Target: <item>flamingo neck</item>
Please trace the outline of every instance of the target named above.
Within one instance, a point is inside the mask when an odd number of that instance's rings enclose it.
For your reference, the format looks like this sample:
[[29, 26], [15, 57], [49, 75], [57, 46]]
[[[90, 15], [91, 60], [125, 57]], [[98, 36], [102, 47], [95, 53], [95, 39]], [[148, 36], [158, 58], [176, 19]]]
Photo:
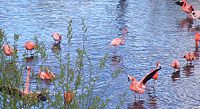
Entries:
[[29, 85], [30, 73], [30, 69], [28, 69], [28, 73], [26, 79], [25, 89], [24, 93], [27, 94], [29, 93]]

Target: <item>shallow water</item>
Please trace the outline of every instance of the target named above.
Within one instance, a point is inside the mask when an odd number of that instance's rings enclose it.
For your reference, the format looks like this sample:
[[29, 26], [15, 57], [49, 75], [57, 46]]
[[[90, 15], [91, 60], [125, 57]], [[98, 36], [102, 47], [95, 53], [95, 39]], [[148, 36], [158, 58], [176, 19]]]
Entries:
[[[117, 48], [117, 54], [122, 58], [120, 63], [112, 63], [111, 59], [107, 61], [105, 69], [99, 74], [100, 78], [97, 84], [97, 88], [95, 91], [105, 88], [112, 78], [112, 72], [118, 68], [123, 68], [122, 73], [109, 84], [104, 96], [110, 98], [111, 100], [107, 107], [108, 109], [115, 108], [119, 103], [119, 97], [126, 93], [122, 98], [123, 98], [125, 102], [121, 108], [148, 108], [153, 109], [174, 108], [200, 108], [200, 86], [197, 84], [200, 83], [200, 62], [198, 58], [194, 62], [194, 68], [183, 67], [187, 64], [183, 57], [187, 51], [195, 51], [194, 38], [194, 31], [200, 31], [197, 27], [200, 21], [193, 21], [193, 25], [186, 20], [186, 15], [179, 6], [175, 5], [174, 1], [170, 1], [164, 0], [160, 1], [156, 0], [118, 0], [77, 0], [79, 1], [70, 0], [66, 1], [62, 0], [9, 0], [0, 0], [0, 28], [4, 29], [8, 37], [8, 42], [12, 44], [13, 42], [13, 33], [17, 33], [21, 35], [18, 47], [19, 51], [23, 51], [25, 50], [23, 46], [25, 41], [32, 40], [35, 35], [39, 37], [39, 40], [45, 43], [48, 54], [48, 59], [45, 64], [46, 65], [52, 67], [53, 72], [59, 72], [59, 66], [57, 60], [55, 63], [55, 54], [51, 49], [54, 42], [50, 34], [55, 31], [60, 32], [64, 37], [61, 46], [61, 51], [62, 55], [66, 55], [67, 46], [67, 38], [66, 40], [68, 21], [70, 17], [72, 19], [73, 31], [72, 48], [70, 49], [71, 57], [76, 58], [76, 50], [82, 43], [81, 17], [85, 19], [85, 22], [88, 28], [86, 45], [86, 49], [91, 58], [94, 65], [98, 65], [101, 57], [108, 53], [110, 58], [116, 49], [107, 47], [112, 39], [118, 37], [122, 28], [127, 27], [129, 32], [126, 38], [126, 44]], [[152, 87], [153, 85], [153, 81], [148, 82], [148, 86], [149, 86], [144, 95], [141, 95], [141, 100], [137, 100], [136, 103], [133, 93], [129, 89], [129, 83], [126, 78], [128, 74], [132, 75], [139, 79], [155, 67], [158, 61], [162, 64], [162, 69], [159, 73], [159, 79], [156, 84], [155, 91]], [[179, 59], [182, 66], [180, 74], [173, 74], [173, 70], [170, 66], [173, 59]], [[189, 2], [194, 5], [195, 9], [200, 9], [200, 1], [196, 0]], [[36, 73], [41, 62], [37, 61], [34, 70]], [[36, 82], [32, 79], [32, 88], [33, 90]], [[53, 89], [53, 85], [49, 84], [49, 90]], [[175, 79], [171, 77], [177, 77], [180, 79]], [[18, 54], [22, 56], [23, 52]], [[29, 63], [27, 64], [31, 65], [34, 63]], [[26, 74], [24, 74], [25, 79]]]

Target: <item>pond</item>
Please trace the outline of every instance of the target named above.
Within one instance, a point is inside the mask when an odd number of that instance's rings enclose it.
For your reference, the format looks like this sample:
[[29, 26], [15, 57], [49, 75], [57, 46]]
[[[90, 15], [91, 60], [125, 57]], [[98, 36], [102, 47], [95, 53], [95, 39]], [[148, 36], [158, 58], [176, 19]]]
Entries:
[[[95, 92], [98, 93], [98, 91], [106, 87], [105, 93], [101, 97], [106, 97], [110, 99], [107, 109], [112, 109], [120, 104], [120, 97], [124, 102], [120, 108], [128, 108], [132, 109], [137, 108], [157, 109], [169, 108], [173, 109], [178, 108], [200, 108], [200, 93], [198, 92], [200, 89], [199, 82], [200, 84], [200, 60], [197, 58], [194, 62], [194, 68], [185, 68], [186, 61], [183, 57], [187, 51], [195, 52], [194, 35], [196, 31], [200, 32], [199, 26], [200, 22], [194, 19], [192, 23], [186, 19], [187, 15], [182, 11], [180, 7], [175, 4], [175, 1], [163, 0], [74, 0], [4, 0], [0, 0], [0, 28], [6, 31], [7, 41], [12, 45], [14, 41], [13, 36], [14, 33], [21, 35], [18, 43], [19, 56], [22, 57], [23, 53], [21, 52], [25, 51], [24, 44], [26, 41], [33, 40], [36, 35], [40, 41], [45, 43], [48, 58], [43, 65], [50, 66], [53, 72], [59, 75], [60, 67], [54, 53], [51, 48], [52, 48], [54, 41], [51, 36], [52, 32], [56, 31], [60, 33], [63, 37], [61, 45], [61, 55], [67, 55], [67, 30], [69, 18], [72, 20], [73, 37], [70, 52], [71, 59], [76, 58], [77, 54], [76, 49], [82, 47], [82, 39], [83, 33], [82, 26], [82, 19], [84, 19], [87, 30], [86, 34], [87, 38], [85, 45], [86, 50], [95, 69], [99, 69], [99, 60], [108, 53], [108, 57], [113, 57], [115, 50], [121, 58], [120, 63], [112, 63], [111, 58], [107, 60], [103, 71], [96, 70], [95, 72], [99, 73], [99, 79], [96, 85]], [[143, 95], [140, 95], [140, 99], [135, 101], [134, 94], [129, 88], [130, 82], [128, 82], [127, 75], [131, 75], [135, 77], [139, 80], [151, 70], [155, 68], [157, 62], [161, 63], [162, 68], [159, 72], [159, 78], [153, 89], [153, 80], [147, 82], [148, 88]], [[120, 36], [121, 30], [127, 26], [129, 32], [127, 33], [125, 45], [120, 46], [117, 48], [109, 47], [111, 40]], [[173, 59], [178, 59], [181, 64], [180, 74], [176, 75], [180, 79], [174, 79], [174, 69], [170, 66]], [[34, 65], [34, 72], [37, 72], [42, 62], [38, 61], [27, 63], [27, 65]], [[193, 4], [195, 9], [200, 10], [200, 0], [189, 1], [189, 3]], [[113, 79], [112, 74], [118, 67], [123, 69], [117, 77]], [[31, 90], [34, 90], [36, 86], [34, 79], [31, 79]], [[48, 87], [51, 92], [49, 93], [54, 93], [53, 84], [48, 84]], [[24, 73], [24, 81], [25, 83], [26, 73]], [[200, 54], [197, 50], [195, 53]], [[67, 61], [63, 59], [64, 63]]]

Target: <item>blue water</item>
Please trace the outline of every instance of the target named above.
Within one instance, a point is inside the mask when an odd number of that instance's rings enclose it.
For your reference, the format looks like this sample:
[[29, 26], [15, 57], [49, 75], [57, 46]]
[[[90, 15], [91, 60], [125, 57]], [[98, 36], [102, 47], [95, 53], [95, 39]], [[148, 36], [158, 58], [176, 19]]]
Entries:
[[[26, 41], [31, 40], [36, 36], [46, 45], [46, 50], [48, 54], [48, 58], [44, 64], [45, 65], [50, 67], [55, 73], [59, 74], [59, 65], [54, 53], [51, 49], [53, 45], [54, 41], [51, 36], [52, 32], [56, 31], [63, 35], [63, 39], [61, 45], [61, 53], [63, 56], [67, 54], [67, 28], [69, 19], [72, 19], [73, 36], [72, 45], [69, 51], [72, 59], [77, 57], [76, 49], [81, 48], [83, 31], [82, 30], [82, 22], [81, 18], [85, 18], [85, 23], [88, 29], [87, 34], [86, 32], [87, 39], [85, 48], [94, 66], [94, 72], [100, 72], [96, 73], [100, 76], [95, 89], [96, 93], [107, 86], [107, 88], [103, 96], [112, 99], [106, 108], [109, 109], [115, 108], [120, 102], [119, 97], [122, 96], [124, 103], [120, 108], [128, 108], [133, 109], [137, 108], [158, 109], [171, 109], [200, 108], [200, 96], [199, 92], [200, 88], [199, 84], [200, 82], [200, 62], [198, 58], [194, 62], [194, 68], [185, 69], [186, 62], [183, 56], [188, 51], [195, 51], [194, 38], [194, 32], [199, 31], [200, 33], [200, 29], [196, 28], [200, 23], [200, 21], [194, 20], [192, 24], [185, 20], [187, 16], [181, 9], [179, 6], [175, 5], [175, 1], [163, 0], [111, 0], [55, 0], [0, 0], [0, 28], [4, 29], [7, 35], [7, 40], [12, 46], [13, 42], [13, 33], [17, 33], [21, 35], [18, 43], [19, 55], [22, 56], [25, 49], [23, 46]], [[135, 77], [139, 80], [152, 69], [154, 69], [158, 61], [162, 64], [162, 69], [159, 73], [159, 78], [154, 89], [152, 88], [153, 84], [153, 80], [148, 82], [148, 90], [135, 101], [134, 94], [129, 89], [130, 82], [127, 81], [127, 75], [129, 74]], [[107, 54], [111, 57], [113, 56], [116, 49], [108, 47], [111, 40], [118, 37], [123, 27], [128, 27], [129, 32], [126, 37], [126, 44], [117, 48], [117, 53], [122, 58], [121, 63], [113, 64], [110, 57], [106, 63], [103, 71], [95, 70], [95, 69], [99, 69], [99, 62], [100, 58]], [[170, 65], [173, 59], [178, 59], [182, 66], [178, 80], [174, 81], [172, 77], [173, 70]], [[112, 76], [112, 72], [121, 67], [123, 70], [117, 78], [113, 79]], [[195, 9], [200, 10], [200, 1], [197, 0], [189, 1], [189, 3], [193, 4]], [[41, 62], [37, 61], [34, 66], [34, 72], [37, 72]], [[32, 81], [32, 89], [35, 89], [36, 85], [33, 78]], [[53, 90], [53, 86], [51, 83], [48, 89]], [[33, 65], [33, 63], [28, 63], [28, 65]], [[65, 59], [62, 63], [66, 63]], [[24, 74], [25, 79], [26, 74]]]

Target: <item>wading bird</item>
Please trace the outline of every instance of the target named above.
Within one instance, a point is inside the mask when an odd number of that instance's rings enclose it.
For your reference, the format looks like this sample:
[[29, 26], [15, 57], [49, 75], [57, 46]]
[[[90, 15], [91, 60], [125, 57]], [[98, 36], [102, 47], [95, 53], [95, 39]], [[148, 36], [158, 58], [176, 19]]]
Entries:
[[[137, 81], [137, 79], [134, 79], [136, 78], [130, 76], [129, 74], [128, 76], [128, 80], [131, 80], [132, 81], [129, 87], [130, 87], [130, 90], [135, 92], [136, 93], [138, 93], [140, 97], [140, 94], [143, 94], [145, 90], [146, 86], [145, 85], [148, 80], [152, 79], [152, 78], [161, 68], [161, 66], [158, 66], [160, 67], [151, 72], [146, 75], [141, 81]], [[136, 98], [136, 94], [135, 93], [135, 98]]]
[[62, 37], [58, 32], [54, 32], [53, 31], [52, 36], [56, 44], [60, 44], [61, 42]]
[[193, 52], [190, 52], [186, 53], [187, 54], [183, 57], [186, 59], [187, 63], [188, 66], [188, 60], [190, 63], [190, 65], [192, 65], [192, 61], [194, 61], [195, 57], [194, 53]]
[[41, 69], [39, 69], [39, 71], [37, 75], [38, 77], [44, 80], [51, 80], [55, 78], [55, 74], [49, 71], [47, 67], [45, 67], [45, 71], [41, 71]]
[[35, 43], [31, 41], [27, 41], [25, 44], [25, 49], [26, 47], [27, 52], [30, 51], [32, 51], [36, 46], [36, 44]]
[[183, 11], [187, 13], [188, 17], [190, 14], [191, 13], [193, 13], [191, 12], [195, 10], [194, 9], [192, 5], [188, 4], [186, 0], [179, 0], [175, 3], [180, 6], [181, 6]]
[[25, 97], [27, 99], [24, 99], [26, 103], [27, 101], [27, 100], [39, 102], [37, 101], [46, 101], [46, 96], [40, 92], [33, 92], [29, 91], [29, 82], [31, 69], [28, 65], [26, 68], [28, 71], [28, 73], [26, 79], [25, 89], [24, 90], [20, 90], [14, 87], [4, 85], [0, 87], [0, 91], [4, 93], [8, 94], [12, 96], [19, 97], [23, 97], [21, 98]]
[[171, 66], [174, 68], [174, 72], [179, 71], [180, 71], [180, 62], [176, 59], [172, 61]]
[[4, 44], [3, 47], [4, 52], [6, 56], [11, 56], [13, 53], [14, 52], [12, 47], [8, 44]]

